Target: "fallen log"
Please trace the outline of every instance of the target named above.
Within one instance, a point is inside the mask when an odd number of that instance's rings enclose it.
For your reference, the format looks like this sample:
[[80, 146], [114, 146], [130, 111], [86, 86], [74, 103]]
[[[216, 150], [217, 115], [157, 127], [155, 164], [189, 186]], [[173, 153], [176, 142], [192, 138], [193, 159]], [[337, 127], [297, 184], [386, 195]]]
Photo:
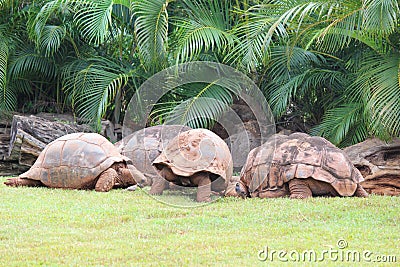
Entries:
[[376, 138], [373, 138], [344, 149], [345, 152], [349, 157], [352, 162], [360, 171], [365, 179], [362, 185], [368, 192], [381, 195], [385, 195], [400, 196], [400, 139], [396, 138], [389, 142], [385, 142]]
[[35, 116], [31, 115], [27, 117], [24, 116], [14, 115], [13, 118], [10, 136], [10, 143], [8, 156], [12, 158], [18, 158], [20, 165], [31, 166], [45, 146], [52, 141], [66, 134], [78, 132], [91, 132], [92, 130], [88, 125], [79, 125], [71, 123], [64, 123], [56, 121], [51, 121]]

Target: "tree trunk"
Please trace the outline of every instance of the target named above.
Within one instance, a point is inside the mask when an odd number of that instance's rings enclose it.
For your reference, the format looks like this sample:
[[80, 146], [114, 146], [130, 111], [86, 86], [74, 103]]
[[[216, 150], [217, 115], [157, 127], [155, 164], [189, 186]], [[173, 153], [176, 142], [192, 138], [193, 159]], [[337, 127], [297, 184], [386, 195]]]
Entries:
[[400, 139], [394, 139], [387, 143], [378, 139], [374, 138], [346, 148], [344, 150], [347, 154], [352, 162], [361, 172], [366, 181], [361, 183], [365, 190], [371, 193], [382, 195], [387, 195], [400, 196]]

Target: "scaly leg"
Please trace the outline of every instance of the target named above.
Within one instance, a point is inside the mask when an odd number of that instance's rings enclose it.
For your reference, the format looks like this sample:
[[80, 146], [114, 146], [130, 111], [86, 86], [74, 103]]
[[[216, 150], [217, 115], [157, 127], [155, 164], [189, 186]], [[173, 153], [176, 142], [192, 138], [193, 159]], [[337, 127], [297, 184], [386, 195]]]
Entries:
[[304, 179], [295, 179], [297, 178], [290, 180], [289, 183], [290, 198], [295, 199], [303, 199], [307, 198], [312, 197], [312, 192], [307, 183]]
[[174, 180], [175, 175], [172, 172], [168, 167], [164, 167], [159, 171], [160, 176], [154, 177], [154, 179], [151, 188], [149, 192], [152, 195], [161, 195], [166, 187], [168, 186], [168, 180]]
[[18, 178], [13, 178], [7, 179], [4, 183], [5, 185], [13, 187], [25, 186], [32, 187], [39, 187], [46, 186], [40, 181], [26, 178], [22, 178], [16, 177]]
[[95, 191], [102, 192], [107, 192], [111, 190], [114, 186], [118, 177], [118, 175], [116, 171], [112, 168], [109, 168], [101, 173], [95, 186]]
[[211, 180], [208, 173], [198, 173], [193, 175], [193, 183], [198, 185], [197, 197], [197, 201], [200, 202], [210, 202], [211, 200], [210, 196], [211, 194]]
[[359, 183], [357, 186], [356, 192], [355, 190], [354, 196], [359, 197], [368, 197], [369, 195], [363, 188]]

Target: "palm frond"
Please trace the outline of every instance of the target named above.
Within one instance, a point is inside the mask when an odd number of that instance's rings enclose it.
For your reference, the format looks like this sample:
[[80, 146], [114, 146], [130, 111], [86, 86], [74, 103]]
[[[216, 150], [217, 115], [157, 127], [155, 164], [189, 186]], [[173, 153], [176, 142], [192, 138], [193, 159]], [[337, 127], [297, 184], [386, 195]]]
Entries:
[[53, 80], [56, 76], [57, 71], [55, 65], [47, 58], [35, 52], [33, 47], [27, 46], [23, 49], [18, 50], [13, 57], [13, 58], [9, 65], [9, 74], [13, 79], [26, 78], [27, 76], [39, 78], [39, 75], [42, 79]]
[[81, 1], [74, 7], [76, 12], [74, 16], [82, 37], [90, 43], [97, 45], [102, 44], [106, 39], [109, 33], [109, 28], [112, 22], [113, 0], [104, 0], [92, 1], [87, 0]]
[[55, 1], [50, 1], [46, 3], [41, 7], [40, 11], [31, 13], [28, 25], [28, 33], [31, 39], [36, 43], [38, 47], [42, 46], [46, 46], [46, 44], [41, 44], [42, 35], [45, 28], [48, 23], [60, 10], [62, 5], [65, 4], [66, 0], [53, 0]]
[[229, 89], [225, 89], [220, 86], [216, 85], [217, 81], [213, 83], [206, 84], [202, 83], [194, 83], [181, 86], [171, 93], [179, 93], [179, 98], [171, 101], [157, 104], [151, 114], [153, 121], [164, 121], [170, 124], [180, 124], [187, 125], [193, 128], [210, 128], [218, 119], [229, 106], [232, 102], [232, 95]]
[[318, 68], [324, 60], [323, 57], [298, 47], [293, 48], [278, 46], [280, 47], [274, 47], [271, 52], [271, 63], [269, 69], [268, 68], [269, 77], [273, 77], [270, 83], [266, 86], [268, 98], [270, 102], [273, 113], [279, 117], [286, 111], [291, 99], [301, 96], [309, 87], [316, 88], [332, 73], [322, 70]]
[[210, 51], [219, 52], [218, 50], [226, 50], [228, 45], [232, 45], [233, 41], [233, 36], [229, 32], [230, 27], [229, 14], [226, 13], [230, 10], [229, 1], [194, 0], [185, 2], [187, 9], [188, 17], [173, 18], [174, 24], [177, 28], [178, 52], [178, 56], [182, 62], [187, 62], [198, 56], [202, 52], [206, 52]]
[[11, 89], [8, 84], [8, 79], [7, 77], [9, 53], [8, 47], [6, 42], [1, 39], [0, 40], [0, 111], [5, 111], [5, 110], [9, 111], [14, 110], [14, 109], [16, 105], [16, 98], [15, 94]]
[[365, 8], [363, 24], [362, 28], [369, 32], [373, 32], [377, 34], [377, 36], [386, 36], [391, 33], [394, 32], [398, 24], [399, 4], [397, 0], [365, 0], [364, 3]]
[[151, 0], [145, 1], [137, 0], [132, 2], [132, 8], [136, 17], [135, 24], [135, 31], [141, 59], [143, 65], [148, 68], [152, 68], [154, 67], [159, 70], [165, 68], [168, 34], [168, 13], [167, 8], [170, 0]]
[[101, 125], [101, 120], [112, 103], [114, 98], [118, 91], [122, 89], [132, 74], [129, 70], [124, 70], [117, 64], [104, 58], [90, 58], [86, 60], [75, 60], [63, 69], [63, 83], [65, 91], [71, 99], [71, 101], [76, 108], [77, 115], [85, 119], [94, 124], [97, 130]]
[[399, 11], [398, 1], [392, 0], [370, 0], [362, 2], [355, 1], [340, 7], [330, 18], [328, 23], [318, 35], [317, 39], [320, 46], [327, 51], [337, 51], [349, 45], [352, 40], [356, 40], [367, 45], [377, 51], [383, 51], [385, 48], [385, 37], [394, 32], [397, 21], [397, 15]]
[[41, 51], [44, 51], [45, 55], [49, 57], [50, 56], [60, 48], [62, 41], [66, 35], [66, 31], [65, 27], [61, 26], [57, 26], [47, 25], [43, 28], [42, 34], [41, 34], [39, 43]]
[[382, 125], [388, 133], [397, 136], [400, 134], [400, 86], [399, 77], [400, 69], [400, 54], [392, 54], [384, 57], [381, 57], [374, 62], [364, 69], [369, 77], [370, 83], [371, 97], [366, 105], [367, 109], [371, 111], [371, 120], [373, 133], [377, 134], [381, 132]]
[[369, 136], [369, 131], [367, 127], [367, 123], [364, 116], [364, 105], [361, 103], [350, 103], [328, 110], [325, 114], [321, 124], [312, 129], [312, 134], [319, 135], [324, 137], [336, 145], [343, 147], [343, 146], [350, 145], [363, 141]]
[[268, 55], [271, 44], [283, 40], [287, 42], [289, 36], [295, 36], [312, 23], [319, 18], [329, 15], [332, 10], [337, 7], [338, 3], [327, 1], [318, 1], [314, 2], [306, 1], [277, 1], [253, 6], [244, 13], [245, 20], [237, 26], [234, 30], [239, 39], [236, 49], [228, 54], [227, 60], [243, 66], [249, 71], [253, 71], [259, 66], [265, 64], [270, 55]]

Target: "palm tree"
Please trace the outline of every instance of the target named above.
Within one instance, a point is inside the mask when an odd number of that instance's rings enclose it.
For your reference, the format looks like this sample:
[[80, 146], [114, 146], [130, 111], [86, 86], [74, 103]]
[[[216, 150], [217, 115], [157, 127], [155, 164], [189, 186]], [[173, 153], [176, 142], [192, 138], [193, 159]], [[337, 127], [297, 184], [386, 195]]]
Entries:
[[[344, 2], [331, 0], [310, 1], [302, 0], [287, 1], [265, 0], [246, 1], [180, 0], [57, 0], [40, 2], [0, 0], [0, 9], [5, 15], [0, 20], [0, 110], [13, 110], [18, 106], [17, 95], [23, 93], [30, 97], [41, 92], [72, 108], [76, 115], [92, 122], [98, 127], [102, 118], [110, 118], [119, 123], [130, 99], [145, 80], [155, 73], [177, 64], [199, 60], [219, 62], [233, 66], [243, 71], [261, 87], [278, 121], [287, 122], [288, 118], [295, 117], [306, 125], [313, 126], [312, 133], [321, 135], [342, 146], [360, 141], [371, 135], [387, 138], [399, 135], [400, 128], [399, 85], [398, 79], [400, 54], [398, 36], [399, 2], [392, 0], [353, 0]], [[210, 126], [220, 113], [208, 110], [220, 111], [232, 101], [233, 92], [213, 84], [196, 83], [191, 86], [180, 86], [165, 95], [153, 109], [149, 123], [159, 123], [174, 115], [173, 111], [178, 105], [181, 113], [193, 118], [200, 118], [205, 114], [212, 118], [195, 120], [193, 127]], [[203, 96], [218, 100], [204, 103]]]
[[381, 137], [399, 136], [399, 109], [398, 96], [399, 92], [397, 56], [398, 46], [391, 41], [397, 32], [399, 9], [397, 1], [390, 0], [370, 1], [348, 1], [344, 3], [336, 1], [298, 1], [263, 1], [244, 11], [248, 18], [233, 30], [238, 37], [237, 48], [226, 57], [239, 67], [252, 72], [263, 87], [278, 121], [284, 115], [299, 111], [303, 121], [311, 121], [314, 126], [320, 123], [323, 114], [322, 124], [316, 127], [313, 132], [327, 137], [335, 143], [344, 145], [360, 141], [371, 135], [377, 135]]

